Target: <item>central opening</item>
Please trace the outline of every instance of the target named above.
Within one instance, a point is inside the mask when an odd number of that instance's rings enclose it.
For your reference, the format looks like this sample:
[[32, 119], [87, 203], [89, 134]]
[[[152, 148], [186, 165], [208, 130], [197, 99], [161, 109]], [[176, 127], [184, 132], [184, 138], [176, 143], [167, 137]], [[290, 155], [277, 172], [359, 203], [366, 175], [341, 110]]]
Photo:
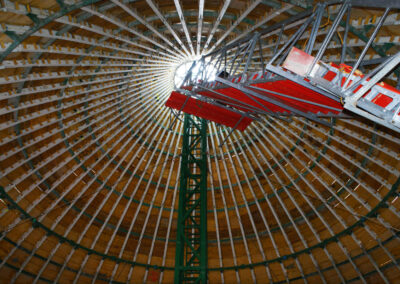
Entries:
[[174, 82], [175, 88], [179, 88], [183, 85], [184, 81], [185, 78], [191, 67], [193, 63], [195, 63], [194, 67], [193, 67], [191, 75], [191, 79], [194, 80], [197, 78], [203, 78], [203, 80], [207, 81], [211, 81], [215, 80], [216, 72], [217, 71], [215, 67], [211, 64], [206, 62], [204, 67], [200, 61], [188, 61], [183, 63], [176, 68], [174, 78]]

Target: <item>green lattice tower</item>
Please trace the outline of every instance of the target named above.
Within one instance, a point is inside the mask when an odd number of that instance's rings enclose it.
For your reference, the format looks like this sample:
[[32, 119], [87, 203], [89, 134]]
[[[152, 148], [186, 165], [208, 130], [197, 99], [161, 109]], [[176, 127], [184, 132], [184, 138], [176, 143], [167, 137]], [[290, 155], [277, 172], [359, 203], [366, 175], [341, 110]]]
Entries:
[[175, 274], [174, 281], [176, 284], [181, 283], [207, 283], [207, 158], [206, 154], [207, 148], [207, 124], [206, 120], [185, 113], [184, 118], [184, 125], [180, 179], [179, 196], [177, 234], [175, 265]]

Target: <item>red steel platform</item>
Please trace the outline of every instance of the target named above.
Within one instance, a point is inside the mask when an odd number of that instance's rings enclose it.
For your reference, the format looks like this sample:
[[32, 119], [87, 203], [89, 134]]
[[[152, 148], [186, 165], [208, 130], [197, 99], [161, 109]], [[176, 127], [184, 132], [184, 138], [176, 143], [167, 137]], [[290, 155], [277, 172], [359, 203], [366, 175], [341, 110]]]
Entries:
[[173, 91], [170, 96], [165, 105], [168, 107], [176, 109], [209, 120], [232, 128], [236, 126], [236, 128], [243, 131], [253, 120], [247, 117], [240, 118], [243, 117], [239, 114], [221, 107], [204, 102], [196, 99], [190, 98], [177, 92]]
[[[192, 98], [174, 91], [166, 102], [166, 106], [231, 127], [235, 127], [242, 131], [252, 122], [251, 118], [243, 117], [238, 112], [228, 110], [231, 108], [246, 113], [256, 110], [278, 114], [296, 114], [284, 107], [286, 106], [304, 113], [319, 115], [338, 115], [344, 110], [341, 102], [330, 98], [288, 79], [272, 75], [266, 80], [267, 73], [258, 72], [251, 75], [245, 87], [256, 93], [258, 96], [251, 96], [237, 89], [218, 82], [211, 82], [201, 83], [196, 94], [219, 101], [229, 108], [221, 107]], [[384, 83], [379, 83], [363, 96], [365, 102], [383, 109], [396, 102], [400, 97], [400, 91]], [[319, 72], [319, 82], [326, 83], [325, 86], [334, 85], [343, 86], [351, 71], [351, 67], [343, 64], [339, 66], [333, 63], [327, 64], [318, 64]], [[294, 47], [281, 67], [303, 77], [312, 63], [313, 57]], [[357, 70], [349, 82], [364, 77], [362, 73]], [[233, 83], [240, 83], [243, 77], [236, 77], [230, 80]], [[193, 87], [189, 86], [182, 88], [191, 91]], [[280, 102], [280, 107], [273, 102]], [[359, 86], [355, 92], [363, 86]], [[305, 81], [310, 81], [304, 77]]]

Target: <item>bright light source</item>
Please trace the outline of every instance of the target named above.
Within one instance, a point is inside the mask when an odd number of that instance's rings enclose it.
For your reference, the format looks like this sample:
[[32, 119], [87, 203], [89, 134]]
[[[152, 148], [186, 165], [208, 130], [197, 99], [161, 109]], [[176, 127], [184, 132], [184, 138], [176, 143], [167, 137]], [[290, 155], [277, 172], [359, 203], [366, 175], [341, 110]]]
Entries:
[[[217, 71], [212, 64], [207, 64], [205, 69], [204, 72], [200, 62], [196, 62], [194, 68], [193, 66], [192, 72], [191, 79], [196, 79], [200, 74], [199, 78], [203, 77], [204, 74], [205, 81], [211, 81], [215, 80], [216, 72]], [[188, 61], [178, 66], [175, 71], [174, 79], [174, 83], [176, 88], [180, 88], [181, 87], [186, 76], [194, 61]]]

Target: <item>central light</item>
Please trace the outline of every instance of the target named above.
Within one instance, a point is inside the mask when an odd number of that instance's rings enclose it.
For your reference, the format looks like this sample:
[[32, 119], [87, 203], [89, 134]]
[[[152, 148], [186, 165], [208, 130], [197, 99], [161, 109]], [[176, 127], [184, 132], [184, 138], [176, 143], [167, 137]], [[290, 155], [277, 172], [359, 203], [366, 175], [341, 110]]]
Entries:
[[193, 80], [199, 79], [201, 78], [206, 81], [212, 81], [214, 80], [216, 75], [216, 71], [215, 67], [211, 64], [206, 63], [204, 68], [201, 62], [199, 61], [187, 61], [178, 66], [175, 71], [174, 79], [174, 83], [176, 88], [180, 88], [182, 85], [186, 76], [194, 62], [195, 64], [193, 68], [192, 67], [191, 78]]

